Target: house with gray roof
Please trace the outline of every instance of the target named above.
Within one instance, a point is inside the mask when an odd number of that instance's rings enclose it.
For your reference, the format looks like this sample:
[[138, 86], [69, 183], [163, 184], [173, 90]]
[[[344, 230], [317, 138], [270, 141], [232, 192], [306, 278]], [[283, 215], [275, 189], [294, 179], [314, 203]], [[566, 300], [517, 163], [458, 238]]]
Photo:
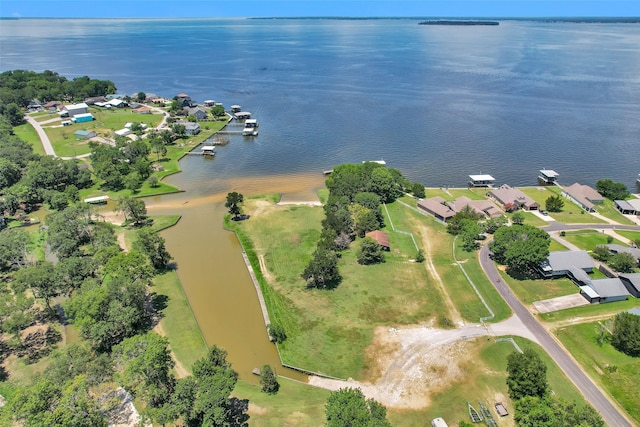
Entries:
[[587, 298], [592, 303], [598, 302], [602, 303], [620, 301], [625, 301], [630, 294], [620, 278], [604, 278], [591, 280], [589, 284], [584, 286], [580, 286], [581, 294]]
[[506, 184], [504, 184], [499, 187], [493, 189], [489, 191], [488, 196], [494, 199], [502, 205], [503, 209], [508, 210], [522, 209], [527, 210], [536, 210], [540, 208], [540, 205], [527, 195], [517, 188], [513, 188]]
[[562, 195], [589, 212], [595, 212], [595, 204], [602, 204], [604, 200], [603, 196], [591, 187], [577, 183], [574, 183], [573, 185], [563, 188]]
[[180, 124], [185, 126], [185, 134], [190, 135], [197, 135], [201, 130], [201, 126], [197, 123], [186, 121], [176, 121], [175, 124]]
[[543, 276], [547, 278], [556, 277], [568, 276], [575, 281], [585, 283], [589, 278], [588, 274], [593, 272], [595, 265], [593, 259], [588, 255], [587, 251], [552, 251], [545, 262], [540, 266], [540, 270]]
[[640, 265], [640, 249], [638, 248], [633, 248], [620, 245], [616, 244], [607, 244], [606, 246], [613, 254], [622, 253], [628, 253], [632, 255], [638, 262]]
[[640, 273], [625, 273], [618, 276], [630, 294], [637, 298], [640, 298]]
[[205, 120], [208, 116], [208, 111], [202, 107], [198, 106], [190, 108], [186, 108], [188, 115], [192, 115], [196, 117], [197, 120]]
[[631, 199], [627, 200], [618, 200], [614, 201], [615, 207], [623, 214], [636, 215], [640, 215], [640, 199]]

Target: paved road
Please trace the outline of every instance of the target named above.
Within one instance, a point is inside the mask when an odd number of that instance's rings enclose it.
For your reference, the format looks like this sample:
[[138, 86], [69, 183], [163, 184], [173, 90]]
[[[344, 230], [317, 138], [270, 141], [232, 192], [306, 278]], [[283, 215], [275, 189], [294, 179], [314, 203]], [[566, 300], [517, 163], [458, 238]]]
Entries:
[[557, 231], [584, 230], [582, 229], [596, 229], [594, 230], [604, 229], [625, 230], [640, 231], [640, 226], [636, 225], [604, 224], [566, 224], [559, 222], [551, 222], [549, 226], [539, 227], [539, 228], [548, 232]]
[[36, 120], [29, 116], [25, 116], [26, 120], [32, 125], [38, 134], [44, 148], [46, 154], [52, 156], [57, 157], [49, 139], [45, 132], [41, 126]]
[[[602, 416], [606, 424], [610, 426], [620, 427], [633, 425], [610, 401], [585, 373], [581, 368], [566, 351], [536, 319], [515, 296], [500, 278], [497, 268], [489, 256], [488, 246], [484, 245], [480, 251], [480, 260], [482, 267], [495, 287], [516, 315], [536, 338], [540, 344], [561, 369], [584, 395], [587, 400]], [[606, 228], [604, 225], [597, 228]]]

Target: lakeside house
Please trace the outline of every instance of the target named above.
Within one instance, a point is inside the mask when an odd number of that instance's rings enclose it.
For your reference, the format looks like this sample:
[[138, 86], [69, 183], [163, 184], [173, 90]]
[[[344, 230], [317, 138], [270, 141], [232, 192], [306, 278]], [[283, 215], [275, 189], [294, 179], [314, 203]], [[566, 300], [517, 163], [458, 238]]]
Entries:
[[109, 100], [105, 105], [105, 106], [108, 105], [111, 107], [119, 108], [123, 108], [127, 106], [127, 103], [121, 99], [116, 98]]
[[602, 204], [604, 200], [603, 196], [590, 186], [574, 183], [573, 185], [563, 188], [562, 195], [589, 212], [596, 212], [595, 204]]
[[186, 121], [176, 121], [175, 123], [177, 124], [184, 125], [185, 129], [185, 134], [190, 135], [197, 135], [201, 130], [200, 124]]
[[572, 282], [578, 286], [580, 293], [591, 303], [602, 303], [625, 300], [630, 294], [621, 279], [617, 277], [598, 279], [592, 279], [589, 275], [595, 267], [595, 263], [588, 254], [587, 251], [552, 251], [546, 261], [541, 264], [539, 270], [544, 277], [551, 278], [568, 277]]
[[640, 249], [636, 248], [628, 247], [616, 244], [608, 244], [604, 246], [606, 246], [612, 254], [623, 253], [627, 253], [631, 255], [635, 258], [640, 266]]
[[196, 107], [197, 105], [190, 97], [190, 96], [184, 93], [181, 93], [177, 95], [175, 99], [179, 101], [181, 104], [183, 108], [187, 108]]
[[423, 210], [429, 214], [433, 216], [438, 220], [442, 222], [446, 222], [454, 216], [456, 212], [451, 209], [446, 203], [445, 199], [438, 197], [434, 197], [432, 198], [426, 199], [418, 201], [417, 205], [419, 209]]
[[189, 115], [195, 116], [197, 120], [203, 120], [207, 119], [208, 115], [209, 115], [207, 110], [202, 107], [198, 106], [191, 108], [187, 108], [185, 109]]
[[518, 209], [529, 210], [538, 210], [541, 206], [527, 195], [517, 188], [513, 188], [506, 184], [504, 184], [499, 187], [493, 189], [489, 191], [488, 196], [494, 199], [499, 203], [502, 204], [503, 209], [509, 211]]
[[390, 251], [389, 238], [387, 233], [380, 230], [375, 230], [369, 232], [365, 234], [365, 237], [369, 237], [375, 241], [381, 246], [384, 251]]
[[452, 218], [456, 213], [468, 206], [484, 218], [495, 218], [503, 215], [505, 213], [489, 200], [472, 200], [465, 196], [461, 196], [453, 201], [447, 201], [441, 197], [437, 197], [421, 200], [417, 203], [418, 208], [433, 216], [440, 221], [445, 222]]
[[149, 94], [145, 94], [145, 102], [150, 103], [148, 102], [153, 102], [159, 98], [160, 97], [156, 94], [152, 93], [147, 93]]
[[640, 215], [640, 199], [634, 199], [624, 200], [614, 200], [614, 204], [617, 210], [623, 214], [636, 215]]
[[132, 113], [141, 114], [152, 114], [152, 109], [146, 106], [140, 106], [140, 107], [132, 109], [131, 111]]
[[50, 111], [55, 111], [60, 107], [61, 103], [56, 101], [49, 101], [43, 105], [44, 108], [49, 110]]

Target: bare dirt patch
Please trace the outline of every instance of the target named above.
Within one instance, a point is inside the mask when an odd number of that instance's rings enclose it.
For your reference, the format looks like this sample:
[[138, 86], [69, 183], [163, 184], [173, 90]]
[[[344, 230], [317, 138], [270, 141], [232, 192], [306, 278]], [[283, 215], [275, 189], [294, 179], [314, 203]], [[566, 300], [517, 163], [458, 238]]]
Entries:
[[248, 407], [248, 411], [249, 415], [255, 414], [256, 415], [263, 415], [267, 414], [268, 410], [265, 408], [250, 402]]

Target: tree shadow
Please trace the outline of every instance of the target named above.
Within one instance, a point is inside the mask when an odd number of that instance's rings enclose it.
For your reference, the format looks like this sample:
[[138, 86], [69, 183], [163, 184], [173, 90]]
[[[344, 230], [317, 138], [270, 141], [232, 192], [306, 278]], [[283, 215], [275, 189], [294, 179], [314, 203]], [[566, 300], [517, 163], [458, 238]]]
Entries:
[[166, 295], [151, 293], [151, 295], [150, 296], [153, 308], [157, 311], [161, 311], [167, 308], [170, 298]]
[[249, 405], [249, 399], [239, 399], [235, 397], [231, 397], [229, 400], [229, 417], [228, 421], [230, 426], [239, 427], [244, 427], [248, 426], [248, 421], [250, 417], [247, 413]]
[[240, 214], [240, 215], [230, 218], [234, 221], [241, 221], [248, 220], [251, 216], [247, 214]]

